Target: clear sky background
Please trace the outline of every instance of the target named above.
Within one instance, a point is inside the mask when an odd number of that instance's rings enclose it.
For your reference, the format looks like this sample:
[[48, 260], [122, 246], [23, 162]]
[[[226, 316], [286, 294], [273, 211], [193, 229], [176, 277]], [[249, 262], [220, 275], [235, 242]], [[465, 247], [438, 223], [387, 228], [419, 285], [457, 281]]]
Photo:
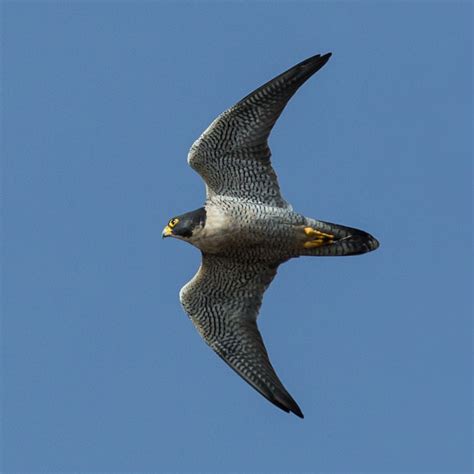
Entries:
[[[471, 298], [472, 8], [470, 2], [350, 2], [2, 2], [2, 151], [3, 198], [2, 391], [2, 471], [112, 471], [471, 472], [471, 401], [472, 397]], [[271, 137], [273, 160], [284, 194], [296, 210], [312, 217], [366, 229], [382, 242], [379, 251], [359, 257], [295, 260], [283, 265], [265, 297], [259, 321], [274, 366], [305, 414], [304, 420], [278, 410], [248, 386], [205, 345], [179, 305], [178, 291], [198, 270], [200, 252], [183, 242], [161, 239], [161, 230], [171, 216], [202, 206], [204, 183], [185, 161], [189, 147], [217, 114], [269, 79], [312, 54], [334, 52], [328, 64], [302, 87], [284, 112]]]

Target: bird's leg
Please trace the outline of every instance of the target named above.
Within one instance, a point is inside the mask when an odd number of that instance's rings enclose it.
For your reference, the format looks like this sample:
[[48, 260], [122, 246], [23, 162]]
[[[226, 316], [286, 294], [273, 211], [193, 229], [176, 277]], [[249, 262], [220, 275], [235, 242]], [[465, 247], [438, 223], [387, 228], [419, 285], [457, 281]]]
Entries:
[[305, 227], [303, 232], [307, 235], [307, 240], [303, 244], [304, 248], [311, 249], [309, 248], [314, 248], [333, 243], [335, 235], [324, 233], [316, 229], [309, 227]]

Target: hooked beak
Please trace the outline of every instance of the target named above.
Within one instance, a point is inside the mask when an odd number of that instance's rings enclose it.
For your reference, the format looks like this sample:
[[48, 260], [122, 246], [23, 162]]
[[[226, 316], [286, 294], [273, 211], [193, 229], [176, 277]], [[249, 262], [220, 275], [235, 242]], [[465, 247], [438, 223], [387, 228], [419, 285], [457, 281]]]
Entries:
[[166, 226], [163, 230], [162, 234], [162, 238], [168, 237], [173, 235], [172, 229], [168, 226]]

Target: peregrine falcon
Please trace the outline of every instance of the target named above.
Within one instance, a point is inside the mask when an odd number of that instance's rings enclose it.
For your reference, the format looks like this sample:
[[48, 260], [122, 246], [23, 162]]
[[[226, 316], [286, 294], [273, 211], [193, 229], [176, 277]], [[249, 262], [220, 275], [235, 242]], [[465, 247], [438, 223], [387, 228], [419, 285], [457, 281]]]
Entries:
[[257, 318], [264, 293], [276, 275], [278, 266], [292, 258], [303, 256], [338, 256], [357, 255], [375, 250], [380, 245], [376, 239], [364, 231], [306, 217], [294, 211], [281, 194], [276, 174], [271, 164], [268, 138], [275, 123], [290, 99], [301, 85], [326, 64], [332, 53], [310, 57], [274, 78], [254, 91], [217, 117], [192, 146], [188, 155], [188, 163], [204, 179], [206, 186], [206, 199], [204, 207], [172, 218], [164, 229], [162, 236], [181, 239], [197, 247], [202, 252], [202, 263], [196, 275], [181, 289], [179, 297], [185, 311], [207, 344], [236, 372], [257, 391], [279, 408], [303, 418], [302, 411], [279, 379], [271, 363], [257, 324]]

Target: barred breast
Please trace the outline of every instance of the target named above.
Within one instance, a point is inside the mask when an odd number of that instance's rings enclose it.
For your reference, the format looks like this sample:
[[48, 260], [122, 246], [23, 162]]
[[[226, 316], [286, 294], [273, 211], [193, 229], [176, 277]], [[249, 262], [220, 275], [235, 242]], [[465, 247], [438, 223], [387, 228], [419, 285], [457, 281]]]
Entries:
[[243, 247], [251, 255], [273, 258], [288, 258], [294, 254], [294, 250], [297, 240], [296, 226], [301, 226], [305, 221], [304, 217], [287, 208], [276, 207], [230, 197], [219, 196], [207, 202], [206, 207], [207, 218], [205, 228], [194, 237], [192, 243], [202, 251], [206, 253], [217, 254], [224, 252], [229, 255], [235, 250], [242, 252]]

